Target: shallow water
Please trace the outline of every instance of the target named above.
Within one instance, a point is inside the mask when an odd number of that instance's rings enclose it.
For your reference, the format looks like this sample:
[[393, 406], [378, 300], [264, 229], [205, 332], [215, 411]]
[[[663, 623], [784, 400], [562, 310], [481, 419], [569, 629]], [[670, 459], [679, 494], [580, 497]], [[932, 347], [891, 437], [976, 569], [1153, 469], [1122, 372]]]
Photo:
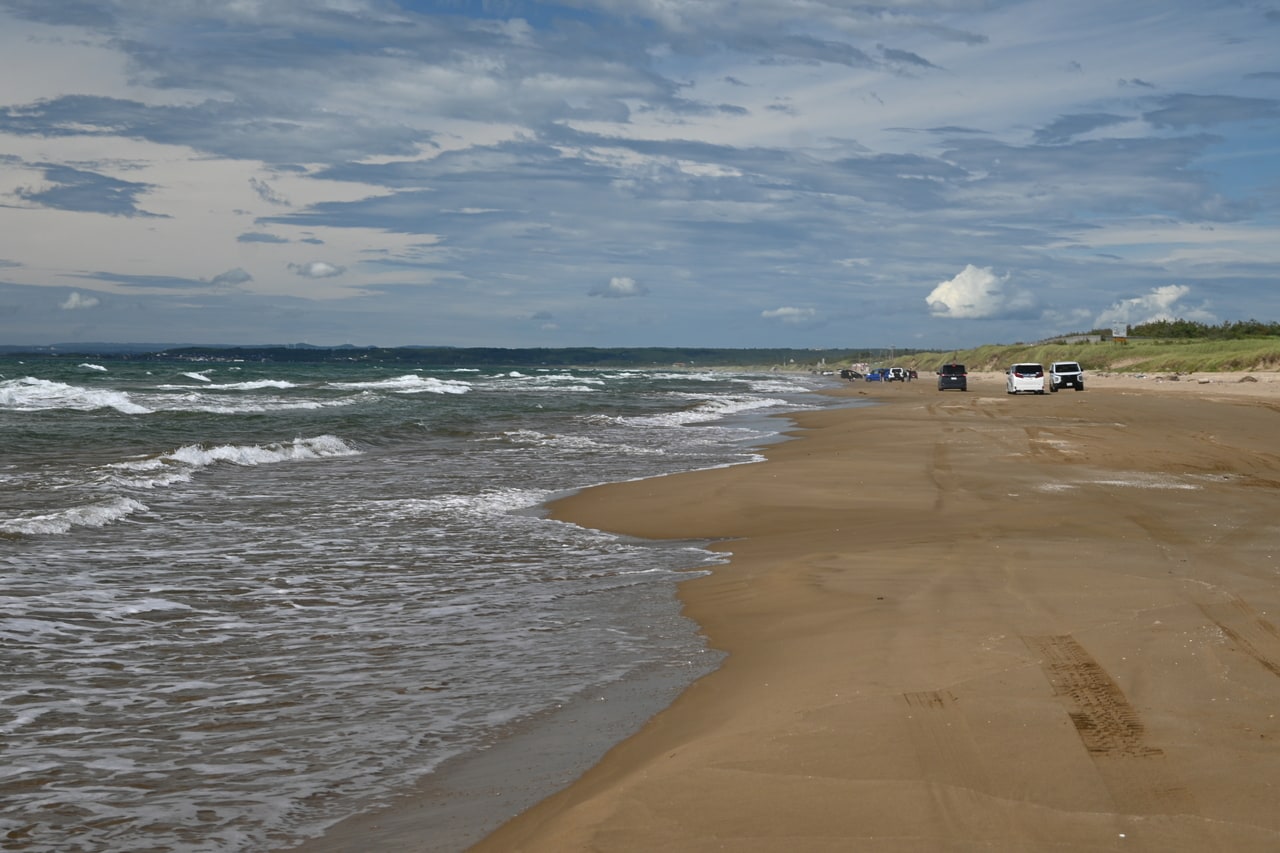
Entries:
[[5, 746], [0, 772], [0, 833], [6, 849], [30, 851], [245, 851], [279, 847], [404, 788], [450, 758], [488, 748], [518, 723], [571, 700], [587, 689], [665, 670], [691, 681], [717, 661], [674, 603], [675, 582], [719, 559], [695, 542], [638, 542], [549, 520], [538, 509], [549, 498], [592, 484], [748, 461], [787, 421], [760, 416], [833, 403], [809, 391], [826, 380], [792, 376], [651, 371], [450, 371], [364, 364], [272, 364], [0, 359], [0, 425], [7, 444], [0, 458], [0, 728]]

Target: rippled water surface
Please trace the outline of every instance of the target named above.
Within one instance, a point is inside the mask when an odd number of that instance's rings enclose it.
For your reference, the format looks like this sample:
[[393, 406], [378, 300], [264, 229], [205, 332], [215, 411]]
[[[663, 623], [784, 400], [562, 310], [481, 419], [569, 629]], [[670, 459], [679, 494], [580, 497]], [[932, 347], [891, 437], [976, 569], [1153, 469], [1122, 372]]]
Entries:
[[452, 756], [488, 747], [513, 723], [569, 700], [588, 688], [659, 668], [699, 675], [716, 662], [674, 604], [675, 581], [717, 559], [697, 542], [635, 542], [545, 519], [537, 509], [547, 499], [587, 485], [753, 460], [760, 442], [787, 422], [756, 416], [825, 404], [807, 377], [658, 371], [448, 371], [404, 365], [208, 363], [0, 359], [0, 570], [0, 736], [0, 835], [7, 851], [257, 851], [285, 845], [408, 785]]

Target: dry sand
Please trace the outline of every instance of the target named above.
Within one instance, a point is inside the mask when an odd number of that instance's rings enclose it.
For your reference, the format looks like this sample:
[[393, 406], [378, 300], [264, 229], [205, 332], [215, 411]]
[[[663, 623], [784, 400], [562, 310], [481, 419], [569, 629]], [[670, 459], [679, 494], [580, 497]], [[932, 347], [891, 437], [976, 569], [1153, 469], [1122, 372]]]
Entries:
[[1246, 383], [1226, 374], [1165, 380], [1090, 375], [1087, 391], [1012, 397], [1004, 394], [1003, 376], [979, 374], [968, 393], [937, 391], [930, 380], [907, 384], [854, 383], [836, 393], [885, 401], [885, 405], [801, 414], [799, 439], [766, 449], [767, 463], [594, 488], [552, 507], [557, 518], [642, 537], [719, 538], [733, 561], [681, 587], [688, 613], [730, 657], [573, 784], [503, 826], [475, 851], [1135, 851], [1280, 851], [1280, 382], [1273, 373]]
[[[594, 488], [553, 505], [554, 516], [586, 526], [651, 538], [713, 539], [733, 560], [680, 588], [688, 613], [729, 657], [574, 782], [516, 817], [474, 847], [474, 851], [761, 851], [1278, 851], [1280, 835], [1280, 374], [1202, 375], [1169, 379], [1089, 374], [1085, 392], [1008, 397], [1000, 374], [975, 374], [968, 393], [937, 391], [931, 377], [909, 384], [853, 383], [833, 393], [884, 404], [800, 414], [796, 440], [767, 447], [763, 463]], [[405, 805], [344, 824], [307, 850], [448, 850], [429, 788]], [[500, 794], [518, 784], [521, 767], [481, 767], [471, 790]]]

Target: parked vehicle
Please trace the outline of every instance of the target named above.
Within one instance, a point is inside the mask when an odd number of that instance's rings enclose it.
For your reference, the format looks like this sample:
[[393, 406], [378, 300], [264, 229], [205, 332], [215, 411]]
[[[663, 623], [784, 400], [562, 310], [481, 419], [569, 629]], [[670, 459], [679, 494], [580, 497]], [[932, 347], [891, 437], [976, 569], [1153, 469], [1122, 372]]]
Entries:
[[1008, 368], [1006, 372], [1006, 391], [1010, 394], [1015, 394], [1023, 392], [1032, 392], [1038, 394], [1045, 394], [1045, 373], [1042, 365], [1037, 363], [1018, 363]]
[[964, 364], [950, 363], [941, 366], [937, 371], [938, 381], [938, 390], [956, 389], [967, 392], [967, 371]]
[[907, 373], [905, 369], [901, 367], [890, 367], [887, 372], [886, 381], [901, 381], [905, 382], [907, 378]]
[[884, 381], [887, 369], [883, 368], [876, 368], [869, 371], [865, 376], [865, 381], [871, 382], [874, 381]]
[[1078, 362], [1055, 362], [1050, 365], [1049, 378], [1049, 388], [1050, 392], [1056, 392], [1062, 388], [1073, 387], [1078, 391], [1084, 391], [1084, 371]]

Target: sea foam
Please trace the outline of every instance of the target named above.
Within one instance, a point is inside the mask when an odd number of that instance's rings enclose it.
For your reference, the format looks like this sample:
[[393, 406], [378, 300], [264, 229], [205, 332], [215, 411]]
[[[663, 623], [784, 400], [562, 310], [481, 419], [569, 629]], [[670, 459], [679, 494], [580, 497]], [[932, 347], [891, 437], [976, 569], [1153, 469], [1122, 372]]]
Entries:
[[60, 382], [29, 377], [0, 382], [0, 407], [24, 411], [33, 411], [53, 409], [70, 409], [85, 411], [106, 408], [112, 408], [127, 414], [150, 414], [152, 410], [133, 402], [128, 394], [121, 391], [89, 389]]
[[102, 527], [134, 514], [148, 511], [148, 507], [140, 502], [129, 498], [118, 497], [109, 500], [71, 507], [50, 513], [0, 521], [0, 533], [24, 535], [50, 535], [65, 534], [75, 527]]
[[336, 436], [323, 435], [309, 438], [300, 438], [288, 443], [274, 443], [262, 445], [185, 445], [167, 453], [145, 458], [115, 463], [105, 466], [113, 482], [122, 486], [134, 488], [154, 488], [190, 480], [193, 474], [218, 463], [225, 463], [240, 466], [249, 466], [357, 455], [362, 452]]

